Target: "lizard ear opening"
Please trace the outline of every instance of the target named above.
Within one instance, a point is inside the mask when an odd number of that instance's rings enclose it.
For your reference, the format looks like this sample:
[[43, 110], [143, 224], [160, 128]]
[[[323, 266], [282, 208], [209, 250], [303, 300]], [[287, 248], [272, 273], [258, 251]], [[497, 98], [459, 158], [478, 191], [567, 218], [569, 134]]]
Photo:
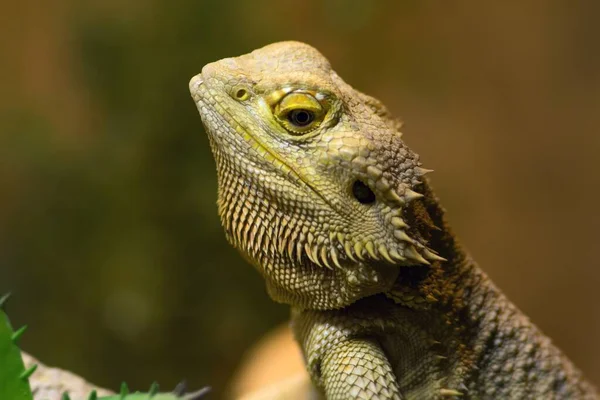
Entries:
[[359, 180], [356, 180], [352, 186], [352, 193], [356, 200], [363, 204], [370, 204], [376, 201], [376, 197], [374, 193], [366, 184]]

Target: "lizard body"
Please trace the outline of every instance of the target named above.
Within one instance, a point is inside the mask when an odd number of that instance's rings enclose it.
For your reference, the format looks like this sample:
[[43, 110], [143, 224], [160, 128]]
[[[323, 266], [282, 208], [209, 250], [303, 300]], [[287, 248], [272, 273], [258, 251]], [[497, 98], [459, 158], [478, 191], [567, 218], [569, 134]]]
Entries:
[[247, 54], [209, 64], [189, 84], [208, 135], [217, 166], [219, 188], [218, 207], [227, 238], [260, 271], [272, 299], [292, 306], [292, 327], [303, 352], [312, 381], [328, 399], [500, 399], [597, 399], [598, 394], [564, 355], [495, 287], [458, 243], [447, 224], [441, 206], [432, 191], [418, 156], [401, 141], [400, 124], [379, 101], [350, 87], [331, 68], [327, 60], [311, 46], [296, 42], [279, 42]]

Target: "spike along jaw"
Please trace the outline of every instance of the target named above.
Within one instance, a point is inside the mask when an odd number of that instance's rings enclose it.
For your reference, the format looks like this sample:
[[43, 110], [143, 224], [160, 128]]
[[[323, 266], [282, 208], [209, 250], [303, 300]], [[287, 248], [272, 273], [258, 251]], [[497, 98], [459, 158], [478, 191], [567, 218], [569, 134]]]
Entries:
[[405, 146], [383, 110], [373, 110], [376, 100], [366, 102], [356, 101], [368, 97], [353, 90], [332, 71], [326, 59], [310, 46], [298, 43], [271, 45], [244, 56], [222, 60], [205, 66], [202, 73], [191, 79], [190, 89], [206, 128], [217, 165], [219, 188], [218, 208], [228, 240], [248, 258], [265, 278], [269, 294], [277, 301], [314, 309], [328, 309], [344, 307], [363, 297], [388, 290], [394, 282], [402, 265], [426, 264], [439, 258], [402, 218], [407, 205], [422, 196], [414, 190], [425, 170], [420, 168], [417, 156]]

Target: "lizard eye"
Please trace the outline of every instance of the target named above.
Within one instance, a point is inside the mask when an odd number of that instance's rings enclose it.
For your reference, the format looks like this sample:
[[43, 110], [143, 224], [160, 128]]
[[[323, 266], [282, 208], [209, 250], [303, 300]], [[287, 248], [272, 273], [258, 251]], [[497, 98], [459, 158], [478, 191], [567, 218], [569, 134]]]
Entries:
[[308, 93], [296, 92], [289, 94], [283, 98], [275, 108], [274, 113], [277, 120], [288, 132], [294, 135], [302, 135], [316, 129], [322, 121], [325, 115], [325, 109], [315, 97]]
[[309, 110], [301, 109], [295, 109], [287, 114], [287, 118], [289, 122], [298, 127], [303, 127], [309, 125], [314, 120], [315, 116], [313, 112]]

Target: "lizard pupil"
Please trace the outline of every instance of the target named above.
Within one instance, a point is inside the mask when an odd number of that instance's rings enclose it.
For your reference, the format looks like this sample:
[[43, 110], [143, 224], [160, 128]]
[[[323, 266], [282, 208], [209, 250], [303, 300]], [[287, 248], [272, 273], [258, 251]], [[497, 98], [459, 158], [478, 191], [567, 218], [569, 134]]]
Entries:
[[306, 126], [313, 122], [314, 118], [314, 113], [308, 110], [302, 109], [298, 109], [296, 110], [292, 110], [288, 115], [288, 120], [293, 124], [297, 126], [302, 127]]
[[365, 184], [361, 180], [356, 180], [353, 184], [352, 188], [352, 192], [357, 201], [358, 201], [362, 204], [368, 204], [373, 203], [376, 199], [375, 195], [371, 189]]

